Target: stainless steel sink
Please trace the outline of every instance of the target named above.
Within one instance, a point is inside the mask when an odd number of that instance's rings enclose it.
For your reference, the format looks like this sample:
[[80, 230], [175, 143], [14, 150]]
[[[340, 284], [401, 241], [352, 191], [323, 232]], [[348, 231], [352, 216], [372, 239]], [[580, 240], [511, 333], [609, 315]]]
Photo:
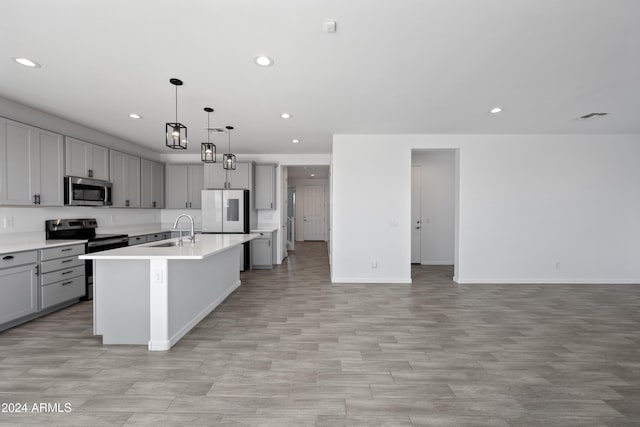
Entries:
[[167, 247], [178, 246], [178, 243], [176, 242], [163, 242], [165, 243], [161, 243], [153, 245], [149, 245], [148, 247]]

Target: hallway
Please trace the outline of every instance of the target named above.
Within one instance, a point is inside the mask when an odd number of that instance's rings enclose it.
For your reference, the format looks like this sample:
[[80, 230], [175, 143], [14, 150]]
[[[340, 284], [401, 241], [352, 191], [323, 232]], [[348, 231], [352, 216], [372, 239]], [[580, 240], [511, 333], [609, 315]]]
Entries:
[[91, 302], [85, 302], [0, 334], [0, 402], [70, 402], [71, 413], [0, 414], [0, 423], [96, 425], [367, 426], [568, 426], [636, 426], [640, 417], [640, 287], [611, 285], [458, 285], [452, 282], [450, 267], [412, 267], [413, 285], [357, 284], [330, 284], [326, 243], [299, 242], [284, 263], [272, 269], [242, 272], [242, 286], [168, 352], [151, 353], [141, 346], [104, 346], [92, 335]]

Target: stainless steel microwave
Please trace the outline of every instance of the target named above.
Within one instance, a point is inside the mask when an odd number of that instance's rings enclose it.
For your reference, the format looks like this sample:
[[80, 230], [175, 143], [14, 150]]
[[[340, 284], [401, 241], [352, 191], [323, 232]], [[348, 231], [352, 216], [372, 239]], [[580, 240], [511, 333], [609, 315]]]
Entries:
[[64, 178], [64, 191], [65, 205], [86, 206], [108, 206], [112, 204], [112, 184], [107, 181], [78, 177], [68, 176]]

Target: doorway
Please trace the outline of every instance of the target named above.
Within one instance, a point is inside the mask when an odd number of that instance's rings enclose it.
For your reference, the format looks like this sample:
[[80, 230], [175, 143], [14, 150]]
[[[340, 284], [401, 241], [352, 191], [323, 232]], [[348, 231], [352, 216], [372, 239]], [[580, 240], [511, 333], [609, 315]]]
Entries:
[[411, 263], [426, 266], [454, 266], [455, 271], [457, 224], [456, 218], [458, 206], [458, 160], [457, 149], [425, 149], [412, 151], [411, 190]]
[[[288, 185], [287, 192], [289, 200], [287, 216], [291, 218], [293, 238], [295, 242], [306, 241], [327, 241], [329, 226], [329, 165], [308, 165], [306, 166], [288, 166]], [[291, 203], [292, 199], [296, 202]]]
[[287, 250], [291, 251], [295, 251], [295, 216], [296, 194], [296, 186], [287, 186], [287, 212], [286, 216], [287, 222], [286, 226], [287, 234]]

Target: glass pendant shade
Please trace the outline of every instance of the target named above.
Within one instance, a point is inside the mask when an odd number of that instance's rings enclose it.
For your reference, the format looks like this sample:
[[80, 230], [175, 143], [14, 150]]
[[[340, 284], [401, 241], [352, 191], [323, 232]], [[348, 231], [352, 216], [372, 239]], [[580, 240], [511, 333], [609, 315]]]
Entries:
[[223, 169], [228, 170], [236, 170], [236, 157], [235, 155], [231, 153], [230, 144], [230, 138], [231, 132], [234, 128], [231, 126], [226, 126], [226, 127], [228, 134], [229, 141], [228, 150], [228, 154], [223, 154]]
[[215, 144], [211, 143], [201, 143], [201, 158], [202, 162], [207, 163], [215, 163], [216, 161], [216, 148]]
[[187, 133], [187, 127], [179, 123], [166, 123], [166, 146], [173, 149], [186, 149], [188, 144]]
[[216, 145], [210, 142], [210, 113], [214, 111], [213, 108], [205, 107], [203, 111], [207, 112], [208, 117], [207, 124], [207, 142], [201, 143], [201, 161], [205, 163], [216, 163]]
[[236, 156], [233, 154], [228, 153], [230, 154], [223, 154], [223, 168], [226, 170], [236, 170]]
[[187, 127], [179, 122], [177, 118], [178, 114], [177, 101], [177, 88], [184, 83], [180, 80], [172, 77], [169, 82], [176, 87], [176, 108], [175, 106], [176, 114], [175, 122], [171, 123], [166, 123], [166, 146], [173, 149], [187, 149], [188, 140], [187, 135]]

